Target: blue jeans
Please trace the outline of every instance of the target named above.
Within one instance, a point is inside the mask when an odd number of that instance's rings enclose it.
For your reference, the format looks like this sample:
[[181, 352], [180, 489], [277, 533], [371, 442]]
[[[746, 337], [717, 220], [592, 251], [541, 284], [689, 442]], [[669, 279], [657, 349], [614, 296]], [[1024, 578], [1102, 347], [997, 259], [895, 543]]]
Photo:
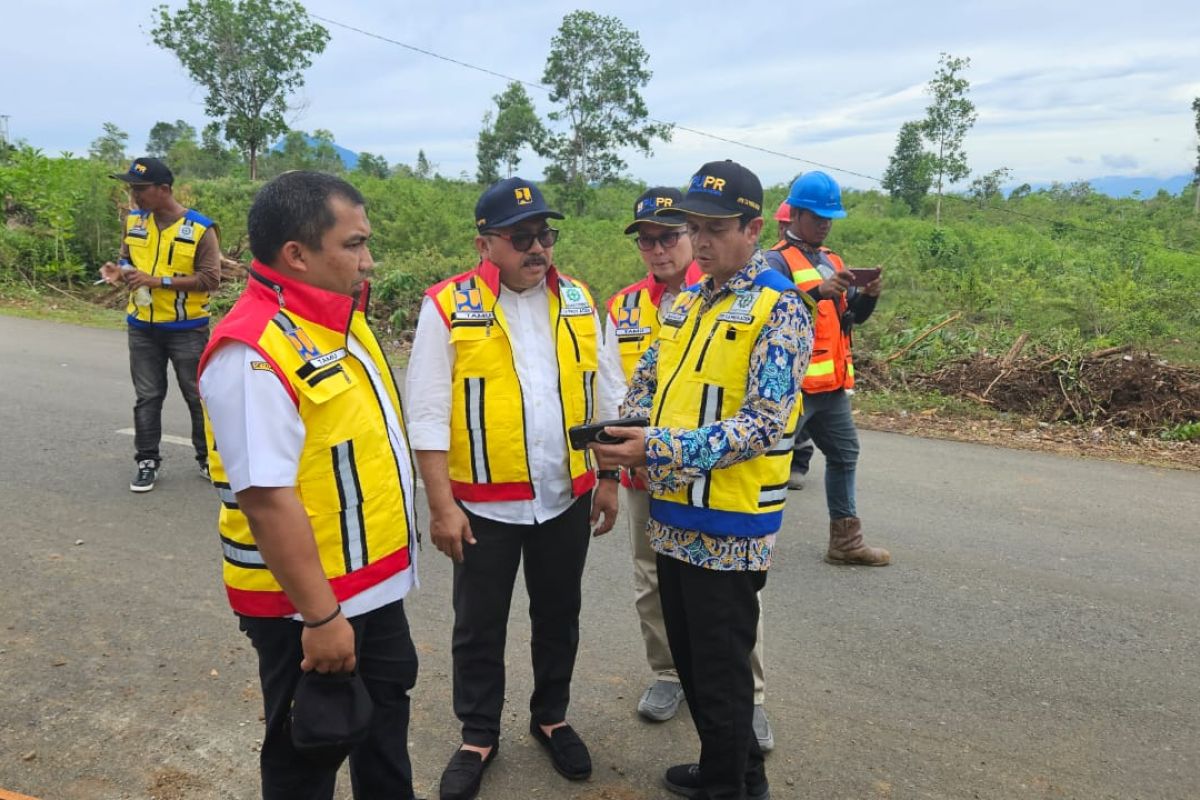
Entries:
[[851, 414], [850, 399], [844, 390], [803, 395], [804, 413], [798, 423], [798, 429], [803, 429], [825, 456], [825, 486], [828, 511], [831, 520], [857, 516], [855, 500], [855, 473], [860, 448], [856, 428]]

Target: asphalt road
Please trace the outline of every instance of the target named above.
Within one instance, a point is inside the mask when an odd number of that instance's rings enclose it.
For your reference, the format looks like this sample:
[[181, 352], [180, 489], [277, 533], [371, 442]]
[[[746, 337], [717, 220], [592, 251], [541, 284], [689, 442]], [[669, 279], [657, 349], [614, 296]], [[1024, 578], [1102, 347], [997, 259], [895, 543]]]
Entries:
[[[895, 563], [886, 569], [836, 568], [820, 562], [824, 532], [819, 456], [809, 487], [793, 496], [765, 594], [768, 708], [779, 745], [767, 762], [775, 798], [1173, 798], [1200, 798], [1200, 724], [1195, 707], [1200, 688], [1200, 478], [1197, 474], [865, 432], [859, 475], [860, 511], [872, 542], [891, 547]], [[260, 708], [254, 655], [227, 607], [220, 587], [215, 495], [193, 468], [189, 447], [167, 443], [164, 475], [156, 491], [137, 497], [126, 489], [132, 467], [131, 393], [124, 334], [0, 316], [0, 780], [0, 787], [50, 800], [254, 798]], [[528, 622], [521, 588], [510, 625], [509, 688], [503, 752], [488, 773], [483, 799], [643, 800], [670, 796], [658, 787], [663, 767], [696, 757], [697, 741], [686, 714], [660, 726], [642, 723], [633, 709], [647, 678], [633, 605], [624, 520], [613, 534], [594, 541], [586, 576], [583, 627], [571, 719], [592, 749], [596, 774], [584, 785], [560, 779], [527, 735]], [[449, 562], [428, 544], [421, 553], [421, 586], [407, 606], [422, 665], [414, 697], [411, 745], [419, 791], [435, 797], [437, 779], [457, 740], [449, 699]], [[185, 406], [173, 388], [164, 419], [167, 433], [187, 437]]]

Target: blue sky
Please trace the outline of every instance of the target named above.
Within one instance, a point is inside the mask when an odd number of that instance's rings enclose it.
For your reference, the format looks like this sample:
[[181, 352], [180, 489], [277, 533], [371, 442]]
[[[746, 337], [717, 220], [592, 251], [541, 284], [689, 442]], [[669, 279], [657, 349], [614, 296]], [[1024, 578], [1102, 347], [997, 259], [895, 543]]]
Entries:
[[[942, 50], [973, 59], [968, 76], [980, 118], [965, 142], [970, 164], [979, 173], [1007, 165], [1017, 181], [1075, 180], [1105, 175], [1171, 176], [1189, 171], [1197, 160], [1192, 99], [1200, 95], [1200, 14], [1194, 2], [1163, 0], [1138, 11], [1133, 3], [1017, 0], [894, 3], [877, 0], [844, 0], [840, 3], [595, 3], [584, 8], [616, 16], [640, 34], [654, 74], [644, 94], [653, 117], [868, 175], [882, 175], [901, 123], [924, 116], [925, 88]], [[155, 47], [146, 33], [153, 4], [47, 0], [7, 6], [0, 37], [0, 113], [9, 115], [10, 133], [48, 151], [84, 152], [107, 120], [130, 132], [130, 150], [139, 150], [154, 121], [180, 118], [203, 125], [203, 95], [170, 54]], [[475, 173], [475, 140], [482, 116], [505, 81], [331, 26], [332, 41], [308, 73], [290, 122], [295, 129], [332, 129], [340, 145], [411, 163], [422, 148], [443, 174]], [[462, 0], [452, 5], [374, 0], [309, 0], [311, 12], [527, 80], [540, 81], [550, 40], [569, 5], [531, 1], [507, 4]], [[751, 167], [770, 185], [812, 166], [679, 131], [649, 159], [631, 152], [627, 158], [631, 175], [650, 182], [681, 184], [704, 160], [731, 157]], [[530, 154], [519, 172], [537, 179], [541, 166]], [[540, 113], [551, 109], [546, 94], [530, 90]], [[847, 186], [871, 186], [865, 179], [834, 172]]]

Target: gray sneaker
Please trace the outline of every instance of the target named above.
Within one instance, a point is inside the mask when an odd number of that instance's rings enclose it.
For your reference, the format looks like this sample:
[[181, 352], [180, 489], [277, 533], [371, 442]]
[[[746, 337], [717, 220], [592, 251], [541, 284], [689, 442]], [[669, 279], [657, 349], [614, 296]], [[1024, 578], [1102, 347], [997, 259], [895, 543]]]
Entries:
[[764, 754], [774, 749], [774, 739], [772, 730], [763, 705], [755, 705], [753, 711], [752, 728], [759, 745], [760, 749]]
[[805, 473], [801, 473], [796, 471], [792, 471], [789, 473], [788, 484], [788, 490], [803, 490], [805, 483]]
[[648, 720], [661, 722], [671, 719], [676, 713], [681, 702], [684, 698], [684, 693], [680, 683], [673, 681], [658, 679], [643, 693], [637, 708], [639, 714]]

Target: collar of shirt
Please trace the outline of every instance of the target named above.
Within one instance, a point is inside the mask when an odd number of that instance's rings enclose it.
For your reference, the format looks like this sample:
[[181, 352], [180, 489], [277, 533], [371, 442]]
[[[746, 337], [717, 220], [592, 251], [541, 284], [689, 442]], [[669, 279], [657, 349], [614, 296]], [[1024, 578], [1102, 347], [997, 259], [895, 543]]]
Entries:
[[500, 285], [500, 294], [512, 296], [520, 298], [528, 298], [538, 294], [543, 293], [546, 289], [546, 284], [545, 277], [534, 286], [527, 289], [518, 291], [511, 289], [502, 283]]
[[772, 269], [760, 250], [756, 250], [745, 266], [726, 281], [719, 290], [714, 291], [712, 277], [706, 275], [699, 285], [702, 300], [705, 305], [710, 305], [729, 293], [739, 293], [750, 289], [753, 285], [755, 279], [762, 273]]

